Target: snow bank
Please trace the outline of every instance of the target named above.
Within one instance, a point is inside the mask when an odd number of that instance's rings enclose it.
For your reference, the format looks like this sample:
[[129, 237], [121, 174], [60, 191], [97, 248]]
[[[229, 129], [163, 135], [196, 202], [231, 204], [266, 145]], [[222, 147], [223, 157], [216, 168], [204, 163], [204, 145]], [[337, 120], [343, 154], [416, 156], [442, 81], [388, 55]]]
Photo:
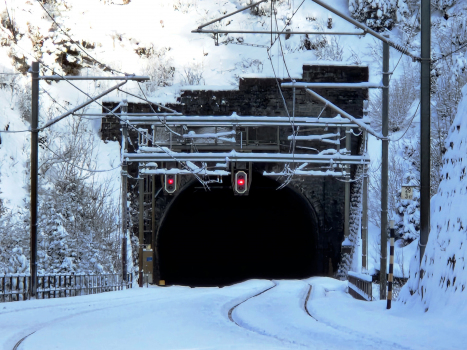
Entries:
[[421, 268], [425, 271], [423, 279], [419, 280], [419, 249], [413, 257], [410, 267], [410, 277], [408, 282], [401, 292], [401, 299], [404, 303], [420, 305], [425, 311], [442, 310], [449, 312], [467, 314], [467, 277], [466, 262], [467, 218], [463, 204], [467, 201], [467, 180], [466, 176], [467, 158], [467, 84], [462, 90], [463, 98], [459, 105], [458, 111], [445, 142], [446, 152], [443, 158], [442, 179], [437, 193], [431, 200], [431, 230]]

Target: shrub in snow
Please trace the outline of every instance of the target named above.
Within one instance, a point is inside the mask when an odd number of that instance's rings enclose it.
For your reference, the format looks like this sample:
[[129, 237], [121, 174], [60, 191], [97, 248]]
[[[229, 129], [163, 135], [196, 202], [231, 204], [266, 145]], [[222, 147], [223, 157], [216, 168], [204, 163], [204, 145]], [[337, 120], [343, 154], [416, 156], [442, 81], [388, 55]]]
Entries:
[[[313, 50], [316, 56], [317, 60], [342, 61], [343, 59], [343, 47], [339, 39], [335, 36], [313, 35], [311, 40], [308, 35], [302, 36], [302, 41], [300, 45], [300, 49]], [[322, 20], [318, 21], [313, 21], [312, 30], [322, 31], [326, 31], [327, 23]]]
[[0, 274], [11, 273], [29, 273], [29, 262], [27, 256], [29, 256], [29, 229], [28, 220], [29, 212], [27, 209], [19, 208], [14, 212], [5, 208], [3, 208], [0, 213]]
[[419, 238], [420, 222], [420, 194], [419, 190], [420, 180], [420, 153], [419, 151], [420, 145], [418, 137], [409, 137], [408, 139], [401, 142], [399, 146], [399, 158], [402, 158], [406, 171], [401, 180], [401, 184], [415, 186], [413, 189], [413, 200], [401, 200], [401, 190], [398, 190], [395, 204], [394, 215], [396, 231], [396, 239], [402, 239], [404, 246]]
[[111, 5], [126, 5], [130, 3], [132, 1], [130, 0], [100, 0], [104, 2], [104, 4]]
[[19, 109], [21, 117], [24, 121], [30, 122], [31, 120], [31, 106], [32, 94], [31, 87], [27, 85], [26, 87], [22, 89], [17, 92], [17, 105]]
[[258, 59], [244, 58], [243, 57], [242, 61], [236, 63], [235, 66], [239, 72], [240, 73], [235, 73], [234, 76], [235, 81], [233, 85], [238, 86], [239, 81], [242, 74], [253, 73], [261, 73], [263, 70], [263, 66], [264, 68], [262, 61]]
[[204, 65], [201, 61], [201, 63], [194, 63], [184, 66], [182, 74], [182, 84], [185, 85], [201, 85], [205, 83], [203, 76], [204, 72]]
[[459, 3], [463, 0], [431, 0], [431, 6], [435, 9], [442, 11], [444, 13], [446, 13], [447, 10], [457, 3]]
[[[417, 63], [411, 63], [408, 59], [404, 59], [402, 63], [402, 73], [399, 77], [391, 79], [389, 87], [389, 117], [388, 121], [389, 133], [397, 132], [405, 129], [413, 114], [408, 114], [412, 109], [414, 103], [418, 105], [420, 75]], [[371, 125], [376, 131], [381, 131], [382, 125], [382, 92], [378, 91], [371, 94], [369, 102], [369, 116], [371, 119]]]
[[[398, 150], [399, 144], [395, 143], [391, 143], [389, 149], [388, 172], [388, 213], [393, 213], [396, 209], [396, 202], [400, 196], [400, 190], [404, 180], [404, 176], [411, 168], [410, 164], [402, 157], [398, 156]], [[381, 161], [377, 161], [369, 168], [369, 185], [368, 208], [368, 220], [378, 227], [380, 227], [381, 217], [381, 165]]]
[[395, 220], [396, 236], [404, 240], [404, 244], [406, 245], [419, 238], [420, 226], [420, 194], [418, 190], [414, 189], [414, 193], [413, 200], [400, 200], [396, 202], [396, 216]]
[[414, 256], [410, 268], [410, 280], [401, 292], [401, 300], [405, 303], [412, 303], [422, 306], [425, 311], [436, 309], [448, 309], [453, 312], [467, 312], [467, 272], [466, 268], [467, 248], [467, 219], [465, 213], [465, 203], [467, 199], [467, 107], [467, 85], [462, 89], [463, 97], [445, 143], [446, 151], [443, 157], [443, 164], [441, 172], [442, 178], [437, 193], [431, 200], [431, 226], [430, 235], [422, 261], [421, 268], [424, 272], [423, 278], [419, 280], [419, 255]]
[[352, 16], [353, 17], [360, 22], [377, 31], [381, 32], [386, 29], [391, 30], [394, 26], [401, 18], [403, 16], [408, 16], [409, 10], [406, 1], [402, 0], [349, 0], [349, 9]]
[[315, 51], [316, 56], [318, 60], [339, 61], [343, 61], [343, 47], [340, 42], [339, 38], [336, 36], [330, 36], [326, 41], [325, 45], [318, 45]]
[[187, 13], [197, 6], [198, 0], [173, 0], [173, 8], [175, 11], [179, 11], [183, 13]]
[[147, 91], [154, 92], [157, 88], [161, 87], [172, 86], [175, 72], [175, 68], [173, 65], [173, 59], [167, 54], [171, 49], [170, 47], [157, 49], [152, 46], [149, 48], [138, 48], [136, 52], [142, 56], [144, 55], [148, 58], [142, 73], [150, 77], [150, 81], [145, 84]]
[[67, 268], [72, 267], [63, 264], [64, 260], [70, 257], [71, 252], [68, 243], [68, 234], [64, 226], [63, 218], [60, 212], [60, 208], [56, 208], [61, 204], [55, 201], [56, 196], [47, 195], [39, 209], [41, 217], [38, 221], [38, 270], [42, 273], [66, 273], [75, 272]]

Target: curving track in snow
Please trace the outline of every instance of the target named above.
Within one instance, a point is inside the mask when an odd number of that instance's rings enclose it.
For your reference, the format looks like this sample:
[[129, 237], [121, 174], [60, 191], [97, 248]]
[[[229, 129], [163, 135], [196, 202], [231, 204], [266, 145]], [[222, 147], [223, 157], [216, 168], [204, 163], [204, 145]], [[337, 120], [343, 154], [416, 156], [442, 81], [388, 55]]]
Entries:
[[232, 314], [233, 312], [236, 308], [250, 299], [258, 296], [264, 293], [277, 286], [277, 284], [275, 281], [271, 281], [275, 284], [274, 285], [254, 295], [249, 297], [237, 304], [231, 308], [230, 308], [228, 312], [228, 316], [231, 322], [235, 323], [237, 326], [241, 327], [233, 318]]
[[[313, 300], [313, 286], [303, 281], [273, 281], [274, 285], [252, 296], [247, 297], [230, 309], [228, 315], [230, 320], [243, 329], [267, 337], [275, 339], [283, 345], [288, 347], [314, 349], [356, 349], [367, 348], [390, 349], [409, 349], [409, 348], [391, 341], [386, 341], [380, 338], [346, 328], [330, 322], [324, 322], [318, 319], [309, 305], [319, 300]], [[321, 297], [326, 298], [327, 294], [335, 292], [331, 289], [323, 289], [322, 293], [318, 292], [317, 299]]]
[[346, 292], [347, 283], [327, 278], [316, 277], [305, 280], [272, 281], [266, 280], [253, 280], [223, 288], [152, 287], [73, 298], [40, 300], [0, 304], [0, 350], [46, 350], [55, 349], [78, 350], [101, 350], [102, 348], [116, 350], [161, 348], [174, 350], [191, 349], [241, 350], [344, 349], [464, 349], [467, 336], [463, 331], [464, 323], [440, 323], [438, 317], [427, 318], [427, 314], [411, 315], [399, 305], [390, 310], [386, 310], [384, 301], [364, 302], [353, 299]]

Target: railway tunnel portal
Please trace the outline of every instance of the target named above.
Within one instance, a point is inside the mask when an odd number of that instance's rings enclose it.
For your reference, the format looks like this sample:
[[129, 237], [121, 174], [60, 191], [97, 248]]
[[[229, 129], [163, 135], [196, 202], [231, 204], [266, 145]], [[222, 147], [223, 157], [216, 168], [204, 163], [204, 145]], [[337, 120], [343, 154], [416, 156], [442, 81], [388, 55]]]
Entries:
[[320, 254], [316, 251], [319, 233], [316, 214], [306, 198], [289, 187], [276, 191], [280, 183], [255, 173], [249, 196], [235, 196], [229, 186], [217, 186], [206, 192], [197, 182], [192, 182], [178, 195], [167, 209], [156, 236], [159, 256], [159, 268], [160, 278], [168, 284], [177, 284], [195, 286], [213, 286], [226, 285], [254, 278], [267, 279], [304, 278], [318, 273]]
[[[293, 178], [284, 189], [276, 190], [289, 176], [283, 174], [284, 163], [273, 161], [249, 162], [245, 155], [257, 156], [266, 153], [278, 155], [289, 153], [292, 126], [240, 127], [233, 122], [231, 129], [235, 134], [234, 143], [220, 141], [232, 136], [227, 128], [196, 129], [195, 133], [222, 135], [211, 142], [187, 138], [180, 140], [162, 132], [159, 145], [190, 158], [198, 153], [223, 156], [221, 160], [204, 163], [209, 168], [215, 168], [225, 161], [227, 174], [234, 174], [236, 169], [247, 169], [252, 181], [248, 196], [234, 196], [230, 175], [216, 178], [221, 182], [210, 184], [207, 192], [193, 175], [177, 177], [177, 191], [170, 193], [164, 191], [164, 171], [182, 167], [171, 159], [158, 162], [159, 169], [147, 171], [154, 162], [146, 156], [146, 151], [154, 148], [152, 143], [133, 130], [128, 130], [128, 143], [125, 150], [131, 159], [126, 170], [130, 178], [143, 179], [144, 185], [137, 185], [141, 181], [128, 180], [129, 217], [127, 221], [133, 245], [137, 244], [137, 237], [142, 237], [143, 245], [152, 247], [152, 280], [156, 283], [163, 279], [167, 284], [198, 286], [227, 285], [251, 278], [303, 278], [315, 275], [332, 275], [337, 269], [343, 254], [349, 253], [343, 245], [346, 184], [333, 176], [328, 176], [344, 169], [354, 177], [362, 170], [363, 162], [343, 166], [333, 164], [332, 155], [329, 163], [313, 167], [319, 176], [300, 176], [299, 165], [304, 166], [305, 161], [296, 161]], [[282, 117], [287, 116], [275, 79], [241, 78], [238, 90], [215, 91], [202, 89], [182, 91], [177, 103], [164, 105], [185, 116], [237, 116], [259, 116]], [[304, 136], [304, 141], [297, 140], [294, 157], [315, 153], [357, 156], [362, 155], [363, 135], [354, 127], [350, 144], [345, 142], [350, 128], [336, 123], [336, 113], [313, 100], [302, 90], [295, 93], [295, 107], [292, 101], [292, 90], [282, 90], [289, 111], [295, 108], [295, 117], [320, 116], [326, 124], [319, 129], [302, 126], [298, 135]], [[359, 83], [368, 81], [368, 66], [318, 66], [308, 65], [303, 67], [303, 77], [296, 82]], [[363, 117], [363, 101], [368, 98], [368, 89], [334, 89], [322, 88], [314, 91], [357, 118]], [[122, 142], [121, 121], [111, 116], [104, 116], [101, 127], [102, 139]], [[350, 187], [350, 217], [354, 217], [354, 232], [358, 227], [360, 192], [360, 182], [351, 182]], [[155, 110], [147, 104], [132, 100], [128, 105], [127, 114], [141, 115]], [[179, 122], [176, 132], [190, 136], [190, 127]], [[103, 104], [110, 109], [117, 107], [118, 101], [108, 101]], [[157, 138], [156, 128], [148, 122], [147, 129]], [[323, 142], [318, 136], [324, 134], [329, 138]], [[199, 162], [193, 165], [199, 170], [203, 165]], [[330, 150], [329, 142], [336, 149]]]

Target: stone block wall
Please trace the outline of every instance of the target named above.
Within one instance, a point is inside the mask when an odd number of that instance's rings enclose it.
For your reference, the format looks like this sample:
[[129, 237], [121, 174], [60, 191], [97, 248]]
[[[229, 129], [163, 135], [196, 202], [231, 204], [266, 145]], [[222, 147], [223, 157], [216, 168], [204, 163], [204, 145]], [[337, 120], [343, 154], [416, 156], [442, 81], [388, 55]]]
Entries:
[[[219, 91], [203, 90], [182, 91], [176, 103], [167, 106], [185, 115], [198, 115], [229, 116], [235, 113], [240, 116], [288, 116], [283, 101], [285, 99], [290, 116], [293, 108], [292, 97], [292, 89], [282, 89], [283, 99], [279, 92], [276, 79], [266, 78], [245, 78], [240, 80], [238, 90]], [[318, 255], [316, 259], [319, 271], [326, 275], [330, 273], [329, 258], [332, 263], [332, 269], [336, 271], [340, 256], [341, 245], [344, 235], [344, 183], [330, 177], [305, 177], [293, 179], [290, 186], [307, 198], [313, 208], [318, 219], [319, 237], [315, 251]], [[296, 82], [340, 82], [347, 83], [368, 81], [368, 67], [360, 66], [332, 66], [304, 65], [303, 70], [303, 77]], [[363, 100], [368, 99], [368, 89], [315, 89], [316, 92], [358, 119], [363, 116]], [[296, 89], [295, 116], [317, 117], [322, 111], [321, 117], [333, 117], [337, 114], [328, 108], [323, 111], [323, 106], [315, 101], [302, 89]], [[103, 140], [121, 140], [120, 123], [113, 117], [103, 118], [101, 131]], [[264, 171], [280, 171], [284, 165], [260, 163], [253, 165], [253, 170], [260, 174]], [[158, 200], [157, 216], [159, 220], [164, 216], [164, 212], [174, 197], [166, 196]], [[137, 104], [129, 103], [128, 112], [151, 112], [151, 108], [146, 104]], [[280, 128], [280, 138], [285, 147], [280, 152], [288, 152], [287, 136], [291, 134], [291, 128]], [[352, 137], [352, 154], [359, 154], [362, 137]], [[129, 174], [137, 177], [137, 163], [129, 166]], [[107, 102], [105, 107], [114, 108], [118, 102], [113, 103]], [[137, 140], [136, 132], [130, 132], [131, 140]], [[144, 243], [151, 243], [151, 239], [147, 236]], [[134, 151], [134, 147], [129, 144], [129, 152]], [[330, 147], [321, 144], [319, 150]], [[323, 133], [323, 130], [317, 130], [312, 133]], [[130, 191], [137, 193], [137, 186]], [[279, 80], [279, 84], [283, 82], [287, 82], [291, 80]], [[297, 153], [309, 151], [297, 149]], [[340, 146], [345, 148], [345, 139]], [[340, 136], [344, 136], [343, 127]]]

